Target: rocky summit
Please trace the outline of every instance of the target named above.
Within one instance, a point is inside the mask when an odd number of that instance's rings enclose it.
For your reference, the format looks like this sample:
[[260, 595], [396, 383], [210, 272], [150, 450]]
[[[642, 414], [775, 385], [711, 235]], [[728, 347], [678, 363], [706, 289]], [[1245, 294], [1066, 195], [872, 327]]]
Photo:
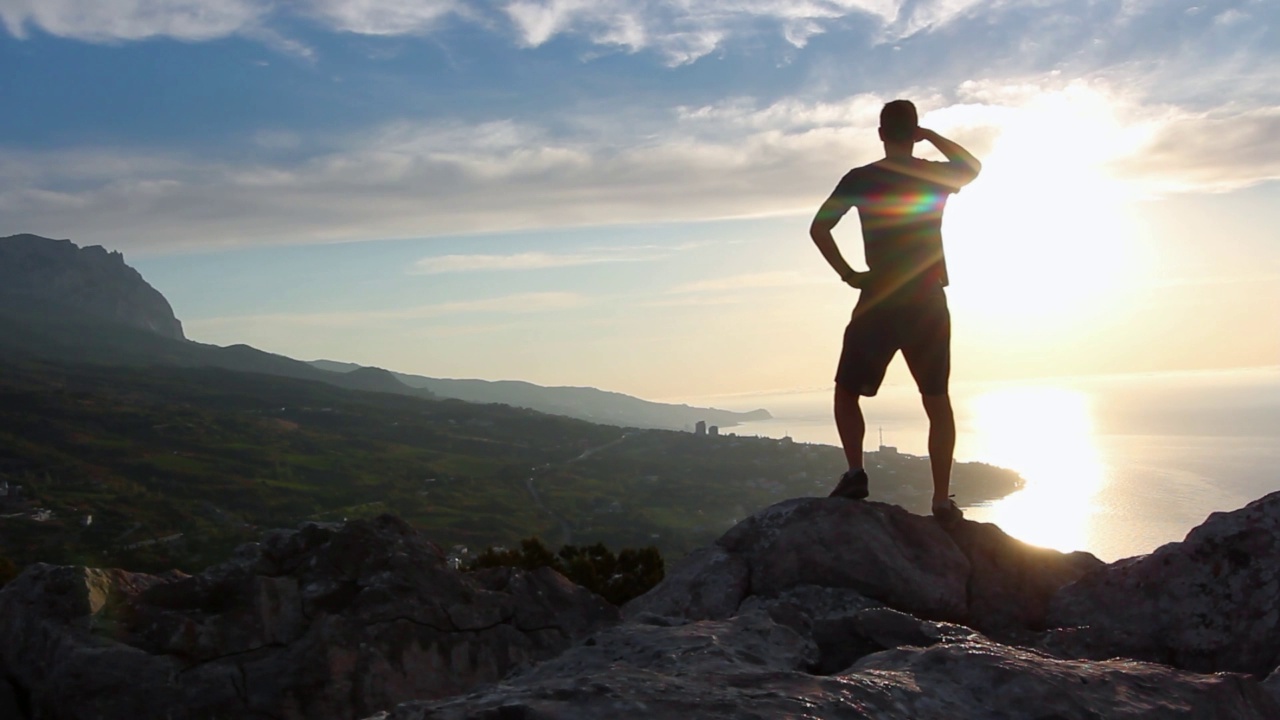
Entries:
[[31, 315], [36, 306], [53, 306], [70, 309], [86, 315], [146, 330], [174, 339], [184, 339], [182, 327], [167, 300], [134, 269], [125, 264], [123, 256], [98, 246], [79, 247], [68, 240], [55, 240], [28, 234], [0, 238], [0, 308], [22, 315]]
[[[499, 679], [516, 666], [551, 658], [584, 636], [619, 621], [618, 609], [551, 570], [528, 572], [498, 569], [465, 575], [449, 567], [443, 552], [394, 517], [331, 526], [308, 524], [296, 531], [273, 531], [260, 543], [241, 547], [234, 559], [194, 576], [155, 576], [112, 570], [35, 565], [0, 591], [0, 717], [76, 719], [358, 718], [415, 698], [444, 698]], [[7, 694], [10, 714], [3, 713]]]
[[664, 582], [620, 610], [548, 570], [462, 573], [448, 567], [436, 548], [394, 517], [271, 533], [224, 563], [193, 577], [36, 565], [0, 591], [0, 710], [18, 718], [373, 718], [385, 720], [660, 718], [1090, 719], [1280, 719], [1280, 673], [1276, 672], [1280, 492], [1232, 513], [1216, 514], [1181, 543], [1109, 565], [1085, 553], [1061, 553], [1025, 545], [991, 525], [963, 521], [949, 527], [890, 505], [841, 499], [794, 499], [766, 508], [668, 569]]

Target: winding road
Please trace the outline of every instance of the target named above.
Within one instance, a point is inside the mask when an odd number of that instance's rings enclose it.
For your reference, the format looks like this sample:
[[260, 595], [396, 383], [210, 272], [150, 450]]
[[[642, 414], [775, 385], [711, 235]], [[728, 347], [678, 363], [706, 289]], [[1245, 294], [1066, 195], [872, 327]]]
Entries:
[[539, 468], [535, 468], [536, 472], [525, 479], [525, 487], [535, 505], [543, 512], [550, 516], [559, 524], [562, 534], [561, 546], [568, 545], [572, 543], [572, 528], [567, 519], [549, 508], [544, 504], [535, 486], [535, 480], [552, 472], [588, 458], [597, 453], [615, 446], [625, 441], [630, 433], [625, 433], [618, 438], [599, 446], [587, 449], [579, 455], [562, 463], [555, 465], [548, 464]]

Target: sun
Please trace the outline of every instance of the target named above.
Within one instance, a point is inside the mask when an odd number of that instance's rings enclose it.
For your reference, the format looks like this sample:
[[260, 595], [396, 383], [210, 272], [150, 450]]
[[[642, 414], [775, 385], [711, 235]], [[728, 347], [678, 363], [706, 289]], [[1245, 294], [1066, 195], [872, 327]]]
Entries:
[[1141, 271], [1139, 229], [1132, 211], [1133, 195], [1124, 183], [1108, 174], [1107, 163], [1131, 151], [1136, 138], [1115, 120], [1103, 96], [1088, 92], [1065, 91], [1043, 95], [1022, 108], [1003, 110], [1000, 137], [984, 161], [983, 175], [949, 202], [944, 233], [950, 275], [954, 283], [949, 292], [954, 308], [969, 309], [993, 320], [1051, 323], [1087, 321], [1120, 302]]

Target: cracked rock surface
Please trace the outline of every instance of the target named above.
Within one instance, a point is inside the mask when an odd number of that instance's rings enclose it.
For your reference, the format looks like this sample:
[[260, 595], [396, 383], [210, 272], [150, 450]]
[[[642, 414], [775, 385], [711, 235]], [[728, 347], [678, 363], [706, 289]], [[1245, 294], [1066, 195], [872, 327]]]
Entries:
[[80, 567], [34, 565], [0, 592], [0, 709], [17, 708], [17, 717], [82, 719], [145, 718], [362, 718], [403, 701], [453, 696], [502, 677], [514, 668], [554, 657], [576, 640], [619, 621], [617, 609], [551, 570], [528, 572], [501, 569], [468, 575], [449, 568], [442, 553], [396, 517], [385, 517], [336, 525], [307, 524], [295, 531], [272, 531], [260, 543], [242, 546], [232, 560], [193, 576], [172, 573], [160, 576]]
[[[406, 703], [369, 720], [580, 720], [617, 717], [667, 719], [779, 718], [909, 720], [1217, 720], [1280, 719], [1280, 673], [1268, 679], [1126, 658], [1122, 653], [1076, 656], [1049, 642], [1069, 630], [1052, 625], [1065, 608], [1083, 608], [1078, 619], [1099, 623], [1097, 648], [1116, 624], [1130, 623], [1128, 637], [1217, 640], [1194, 629], [1181, 635], [1176, 630], [1207, 606], [1235, 616], [1218, 629], [1236, 632], [1241, 655], [1270, 670], [1275, 636], [1249, 637], [1253, 629], [1263, 630], [1278, 597], [1270, 585], [1277, 563], [1271, 554], [1280, 506], [1255, 503], [1234, 518], [1213, 517], [1181, 547], [1109, 566], [1084, 553], [1060, 553], [1020, 543], [991, 525], [963, 521], [947, 528], [889, 505], [836, 499], [794, 499], [766, 508], [671, 568], [662, 584], [623, 608], [628, 621], [598, 632], [554, 659], [514, 672], [501, 681], [454, 698]], [[1207, 574], [1220, 579], [1221, 590], [1192, 600], [1188, 597]], [[1189, 573], [1184, 580], [1159, 568], [1173, 566]], [[1135, 601], [1144, 605], [1121, 612], [1119, 607]], [[1168, 618], [1140, 617], [1167, 610]]]
[[1280, 492], [1233, 513], [1214, 515], [1183, 542], [1107, 566], [1086, 553], [1061, 553], [1020, 543], [991, 525], [963, 521], [947, 527], [890, 505], [841, 499], [795, 499], [776, 504], [735, 526], [713, 545], [676, 562], [659, 586], [619, 611], [553, 572], [498, 569], [465, 575], [449, 570], [437, 549], [394, 518], [271, 533], [227, 562], [195, 576], [134, 574], [112, 570], [34, 566], [0, 592], [0, 717], [103, 720], [111, 718], [375, 718], [381, 720], [581, 720], [601, 718], [727, 719], [731, 718], [1067, 720], [1275, 720], [1280, 717], [1276, 622], [1280, 498]]
[[1203, 672], [1225, 671], [1246, 672], [1263, 679], [1280, 664], [1280, 495], [1277, 491], [1232, 512], [1214, 513], [1179, 543], [1169, 543], [1150, 554], [1119, 561], [1063, 589], [1054, 597], [1049, 621], [1059, 629], [1052, 632], [1044, 645], [1057, 653], [1090, 658], [1121, 656], [1155, 661]]
[[[994, 642], [972, 632], [962, 635], [936, 631], [930, 646], [905, 645], [867, 655], [852, 666], [832, 675], [814, 674], [811, 666], [818, 652], [811, 641], [755, 610], [727, 620], [652, 625], [660, 616], [645, 616], [603, 632], [556, 658], [462, 697], [432, 702], [409, 702], [369, 720], [576, 720], [620, 718], [725, 720], [779, 718], [874, 720], [1099, 720], [1275, 719], [1280, 708], [1257, 681], [1239, 674], [1202, 675], [1153, 664], [1127, 661], [1072, 661]], [[929, 633], [931, 623], [916, 621], [918, 633]]]

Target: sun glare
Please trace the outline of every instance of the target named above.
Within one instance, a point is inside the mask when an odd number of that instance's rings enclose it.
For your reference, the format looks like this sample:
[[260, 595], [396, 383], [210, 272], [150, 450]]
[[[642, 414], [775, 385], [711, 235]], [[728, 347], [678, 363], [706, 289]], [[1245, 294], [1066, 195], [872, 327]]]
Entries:
[[966, 407], [977, 446], [971, 449], [974, 455], [994, 464], [1015, 469], [1028, 482], [1023, 490], [987, 506], [970, 511], [971, 519], [995, 523], [1012, 535], [1032, 544], [1067, 551], [1087, 548], [1092, 501], [1104, 483], [1104, 467], [1096, 444], [1093, 415], [1085, 394], [1057, 387], [1020, 387], [999, 389], [977, 397]]
[[1138, 140], [1115, 119], [1103, 95], [1084, 89], [1046, 94], [1024, 107], [1000, 111], [1001, 136], [984, 160], [983, 175], [949, 204], [945, 231], [948, 261], [955, 284], [950, 292], [954, 305], [1005, 321], [1030, 320], [1038, 324], [1086, 321], [1121, 301], [1139, 268], [1136, 224], [1129, 209], [1132, 199], [1124, 184], [1107, 174], [1106, 163], [1126, 153]]

